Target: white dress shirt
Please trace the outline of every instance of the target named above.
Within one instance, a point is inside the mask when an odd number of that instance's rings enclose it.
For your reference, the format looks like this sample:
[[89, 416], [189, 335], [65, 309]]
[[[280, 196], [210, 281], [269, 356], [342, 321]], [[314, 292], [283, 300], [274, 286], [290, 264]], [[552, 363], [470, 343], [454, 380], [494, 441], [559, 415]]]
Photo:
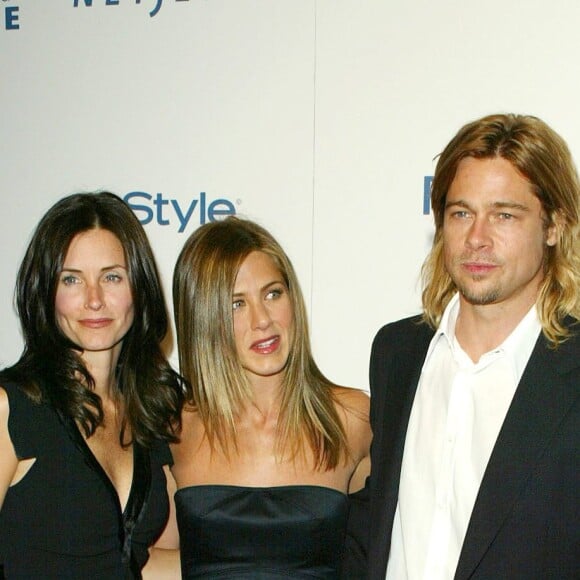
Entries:
[[400, 480], [399, 496], [393, 524], [391, 547], [386, 580], [449, 580], [453, 578], [468, 525], [478, 491], [493, 448], [519, 382], [541, 330], [535, 306], [527, 314], [504, 342], [474, 363], [458, 344], [455, 335], [455, 326], [460, 306], [457, 294], [445, 310], [441, 323], [429, 346], [412, 408], [405, 443]]

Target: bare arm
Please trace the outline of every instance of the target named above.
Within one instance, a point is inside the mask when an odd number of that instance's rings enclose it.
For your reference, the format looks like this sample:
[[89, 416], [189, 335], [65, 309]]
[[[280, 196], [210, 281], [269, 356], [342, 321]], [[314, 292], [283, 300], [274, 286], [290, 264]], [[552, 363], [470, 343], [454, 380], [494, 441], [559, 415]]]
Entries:
[[370, 473], [371, 464], [370, 457], [370, 448], [372, 437], [372, 432], [369, 419], [370, 399], [366, 393], [360, 391], [356, 393], [349, 393], [347, 408], [347, 434], [351, 451], [355, 456], [356, 463], [349, 482], [349, 513], [342, 565], [341, 579], [347, 580], [366, 577], [367, 572], [366, 563], [366, 551], [368, 543], [369, 499], [368, 477]]
[[372, 436], [369, 419], [370, 399], [366, 392], [356, 389], [342, 389], [336, 392], [344, 411], [345, 429], [349, 448], [354, 460], [354, 467], [349, 480], [348, 493], [355, 493], [364, 487], [366, 479], [370, 472], [370, 447]]
[[8, 427], [9, 407], [8, 397], [4, 389], [0, 386], [0, 510], [1, 508], [7, 491], [9, 487], [14, 480], [19, 462], [9, 435]]
[[181, 579], [181, 575], [179, 551], [179, 536], [177, 526], [175, 510], [174, 497], [176, 486], [175, 480], [168, 466], [164, 466], [166, 478], [170, 509], [169, 518], [165, 529], [155, 544], [149, 550], [149, 559], [142, 572], [143, 580], [177, 580]]
[[366, 455], [359, 463], [356, 468], [349, 482], [349, 494], [353, 494], [362, 489], [365, 485], [366, 480], [370, 473], [370, 468], [371, 464], [370, 459], [370, 455]]

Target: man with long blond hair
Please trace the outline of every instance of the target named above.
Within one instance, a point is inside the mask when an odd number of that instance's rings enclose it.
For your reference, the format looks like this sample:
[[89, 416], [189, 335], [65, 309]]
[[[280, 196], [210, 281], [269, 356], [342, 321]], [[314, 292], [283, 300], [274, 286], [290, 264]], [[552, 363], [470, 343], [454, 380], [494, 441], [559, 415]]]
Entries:
[[431, 198], [436, 228], [432, 250], [423, 267], [423, 315], [383, 326], [374, 340], [370, 364], [372, 443], [370, 478], [351, 509], [347, 575], [375, 580], [514, 579], [570, 579], [580, 577], [580, 436], [580, 324], [579, 180], [568, 147], [558, 134], [536, 117], [498, 114], [479, 119], [462, 127], [441, 154], [436, 167]]

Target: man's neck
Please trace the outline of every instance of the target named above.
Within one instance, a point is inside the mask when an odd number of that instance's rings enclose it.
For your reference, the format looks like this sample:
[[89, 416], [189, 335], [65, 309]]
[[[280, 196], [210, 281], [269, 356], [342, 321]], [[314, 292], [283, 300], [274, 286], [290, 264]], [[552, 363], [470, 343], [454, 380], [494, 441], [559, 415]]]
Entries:
[[525, 303], [520, 301], [517, 305], [506, 303], [482, 305], [475, 305], [468, 302], [461, 296], [458, 316], [455, 329], [455, 336], [461, 347], [474, 362], [478, 362], [482, 355], [500, 346], [519, 324], [535, 302]]

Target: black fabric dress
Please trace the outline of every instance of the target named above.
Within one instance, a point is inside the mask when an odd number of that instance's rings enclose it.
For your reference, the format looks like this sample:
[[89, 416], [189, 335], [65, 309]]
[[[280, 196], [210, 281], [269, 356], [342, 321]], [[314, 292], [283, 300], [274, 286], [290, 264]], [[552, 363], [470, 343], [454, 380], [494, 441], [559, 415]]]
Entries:
[[4, 384], [9, 400], [10, 411], [8, 426], [10, 436], [19, 459], [36, 458], [34, 464], [21, 481], [9, 488], [0, 515], [0, 557], [6, 579], [49, 579], [108, 580], [137, 578], [148, 557], [147, 549], [160, 534], [168, 518], [168, 500], [163, 466], [172, 462], [167, 444], [159, 443], [150, 451], [134, 445], [134, 468], [132, 485], [126, 508], [122, 511], [116, 490], [88, 447], [73, 420], [63, 418], [47, 405], [35, 405], [16, 385]]
[[175, 495], [177, 519], [180, 533], [182, 578], [275, 580], [280, 579], [314, 579], [335, 580], [339, 578], [348, 510], [348, 497], [337, 490], [324, 487], [302, 485], [261, 488], [220, 485], [203, 485], [181, 488]]

